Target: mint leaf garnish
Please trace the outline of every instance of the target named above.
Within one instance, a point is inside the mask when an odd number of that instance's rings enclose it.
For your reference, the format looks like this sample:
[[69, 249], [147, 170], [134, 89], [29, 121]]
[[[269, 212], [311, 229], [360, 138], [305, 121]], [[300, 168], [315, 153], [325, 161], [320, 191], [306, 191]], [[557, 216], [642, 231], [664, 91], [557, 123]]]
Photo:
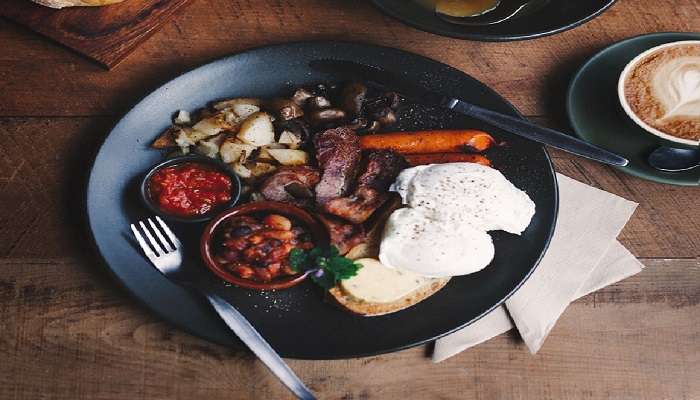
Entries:
[[307, 251], [300, 249], [293, 249], [290, 253], [289, 260], [291, 268], [296, 272], [303, 272], [312, 271], [311, 279], [325, 289], [329, 289], [337, 284], [338, 281], [345, 280], [357, 275], [358, 270], [361, 268], [361, 264], [355, 263], [351, 259], [341, 256], [337, 248], [333, 246], [326, 248], [316, 247]]

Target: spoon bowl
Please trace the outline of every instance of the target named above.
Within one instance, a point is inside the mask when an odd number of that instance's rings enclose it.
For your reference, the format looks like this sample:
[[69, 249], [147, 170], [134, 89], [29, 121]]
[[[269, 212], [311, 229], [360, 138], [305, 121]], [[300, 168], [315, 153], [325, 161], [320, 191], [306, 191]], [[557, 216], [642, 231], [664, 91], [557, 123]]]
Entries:
[[648, 158], [649, 165], [658, 170], [668, 172], [678, 172], [690, 170], [700, 166], [700, 148], [694, 148], [686, 149], [662, 146], [653, 151]]

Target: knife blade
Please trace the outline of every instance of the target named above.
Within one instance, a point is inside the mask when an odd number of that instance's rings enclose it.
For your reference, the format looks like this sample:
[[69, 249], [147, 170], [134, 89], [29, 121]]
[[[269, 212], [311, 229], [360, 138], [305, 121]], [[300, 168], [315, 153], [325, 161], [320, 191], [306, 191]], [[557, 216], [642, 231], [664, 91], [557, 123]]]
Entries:
[[296, 375], [293, 371], [242, 314], [233, 306], [217, 295], [208, 291], [202, 291], [222, 319], [226, 324], [248, 347], [278, 378], [286, 386], [293, 392], [298, 399], [307, 400], [316, 400], [316, 398], [310, 390]]
[[420, 85], [410, 82], [408, 78], [398, 74], [375, 67], [345, 60], [320, 59], [311, 61], [308, 65], [313, 69], [324, 73], [340, 75], [347, 79], [352, 79], [373, 84], [398, 93], [407, 99], [422, 104], [446, 108], [485, 122], [511, 133], [596, 161], [617, 166], [624, 166], [628, 165], [628, 160], [616, 154], [564, 133], [548, 128], [539, 126], [524, 119], [507, 115], [484, 108], [458, 98], [447, 96], [431, 91]]

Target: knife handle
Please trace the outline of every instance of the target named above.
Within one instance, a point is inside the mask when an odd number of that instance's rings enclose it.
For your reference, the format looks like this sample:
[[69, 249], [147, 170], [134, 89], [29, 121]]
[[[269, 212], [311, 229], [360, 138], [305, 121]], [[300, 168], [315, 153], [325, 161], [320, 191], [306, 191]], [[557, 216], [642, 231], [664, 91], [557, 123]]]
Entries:
[[315, 396], [311, 392], [277, 353], [238, 310], [220, 297], [210, 292], [203, 291], [203, 293], [225, 323], [269, 369], [289, 390], [295, 394], [297, 398], [305, 400], [315, 400]]
[[624, 166], [628, 165], [628, 160], [616, 154], [561, 132], [536, 125], [526, 120], [506, 115], [490, 110], [456, 99], [452, 99], [446, 102], [448, 107], [453, 110], [480, 120], [507, 131], [540, 143], [546, 144], [571, 153], [611, 165]]

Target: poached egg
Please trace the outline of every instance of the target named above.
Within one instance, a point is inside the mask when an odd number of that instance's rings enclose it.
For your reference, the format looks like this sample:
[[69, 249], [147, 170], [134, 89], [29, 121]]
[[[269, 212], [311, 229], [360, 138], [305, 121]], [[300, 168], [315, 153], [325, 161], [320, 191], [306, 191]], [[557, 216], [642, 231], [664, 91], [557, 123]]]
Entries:
[[528, 226], [535, 213], [535, 204], [526, 193], [518, 189], [498, 171], [492, 168], [473, 163], [451, 163], [420, 166], [404, 170], [398, 177], [391, 189], [399, 194], [407, 207], [394, 211], [388, 220], [381, 241], [379, 259], [386, 266], [430, 277], [444, 277], [470, 274], [485, 268], [493, 259], [496, 251], [488, 231], [501, 230], [520, 235]]

